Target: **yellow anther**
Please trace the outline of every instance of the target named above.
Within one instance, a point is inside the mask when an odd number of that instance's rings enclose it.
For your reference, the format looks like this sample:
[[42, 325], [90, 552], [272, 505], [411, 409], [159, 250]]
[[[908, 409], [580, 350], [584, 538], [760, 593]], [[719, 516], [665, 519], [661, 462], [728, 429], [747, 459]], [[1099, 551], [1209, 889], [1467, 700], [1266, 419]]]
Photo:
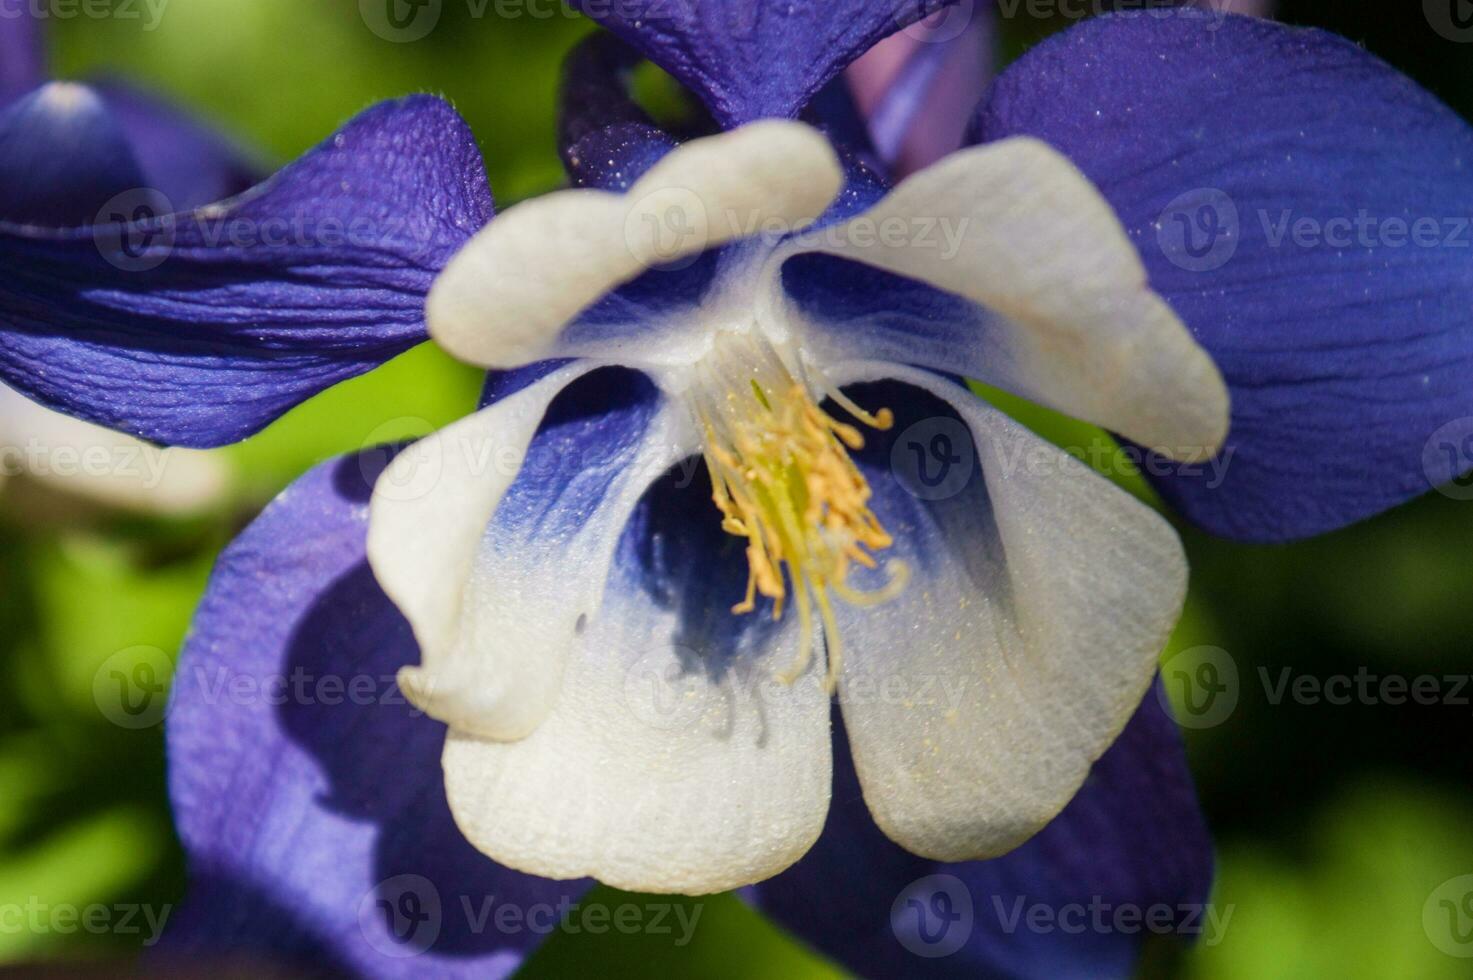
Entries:
[[[745, 597], [732, 608], [738, 615], [755, 611], [758, 594], [774, 601], [774, 620], [781, 616], [791, 589], [800, 620], [800, 648], [797, 661], [779, 675], [787, 683], [798, 679], [813, 657], [815, 609], [824, 631], [828, 656], [827, 683], [831, 691], [837, 683], [843, 655], [829, 592], [863, 607], [894, 597], [904, 586], [907, 572], [902, 563], [891, 562], [892, 581], [878, 593], [858, 593], [847, 581], [851, 566], [877, 567], [873, 553], [894, 544], [869, 505], [873, 492], [849, 455], [865, 446], [864, 436], [857, 427], [834, 419], [816, 403], [805, 384], [794, 379], [767, 345], [743, 337], [721, 352], [708, 370], [695, 407], [706, 436], [705, 458], [713, 484], [712, 496], [726, 532], [745, 539], [749, 573]], [[836, 390], [826, 392], [851, 415], [868, 426], [884, 431], [894, 424], [888, 408], [870, 415]]]

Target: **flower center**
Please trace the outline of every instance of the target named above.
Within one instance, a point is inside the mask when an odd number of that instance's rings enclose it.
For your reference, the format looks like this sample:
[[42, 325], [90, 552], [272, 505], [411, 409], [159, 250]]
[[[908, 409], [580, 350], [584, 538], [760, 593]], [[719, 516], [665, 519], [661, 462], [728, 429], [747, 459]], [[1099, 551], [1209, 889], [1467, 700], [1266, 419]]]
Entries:
[[[745, 598], [731, 610], [739, 615], [755, 611], [757, 594], [773, 600], [773, 620], [781, 618], [791, 592], [802, 630], [798, 660], [779, 677], [789, 684], [800, 676], [813, 655], [815, 610], [824, 627], [828, 659], [827, 685], [834, 689], [843, 658], [830, 594], [861, 607], [885, 601], [902, 591], [909, 572], [902, 561], [888, 562], [889, 583], [877, 592], [859, 593], [846, 581], [854, 565], [876, 568], [873, 552], [889, 548], [894, 541], [868, 506], [873, 492], [849, 454], [865, 446], [861, 430], [832, 417], [819, 406], [796, 354], [785, 360], [757, 331], [718, 334], [713, 352], [698, 364], [691, 405], [705, 438], [704, 453], [724, 531], [746, 540], [749, 574]], [[819, 389], [863, 424], [883, 432], [893, 426], [893, 415], [887, 408], [870, 415], [833, 387], [825, 384]]]

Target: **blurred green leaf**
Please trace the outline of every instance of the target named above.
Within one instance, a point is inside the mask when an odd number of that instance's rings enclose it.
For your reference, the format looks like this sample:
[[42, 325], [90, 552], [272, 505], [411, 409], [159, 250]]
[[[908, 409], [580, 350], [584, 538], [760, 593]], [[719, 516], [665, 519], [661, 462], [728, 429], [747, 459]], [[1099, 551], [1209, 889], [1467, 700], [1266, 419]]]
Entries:
[[112, 906], [152, 870], [169, 838], [151, 815], [129, 807], [106, 809], [76, 823], [56, 828], [46, 839], [21, 855], [6, 855], [0, 889], [0, 962], [74, 950], [79, 942], [111, 940], [115, 944], [137, 944], [135, 935], [107, 930], [97, 934], [82, 927], [77, 918], [89, 906], [107, 906], [108, 921], [118, 923], [121, 917]]
[[1227, 841], [1222, 848], [1222, 867], [1214, 901], [1223, 915], [1232, 910], [1221, 944], [1199, 946], [1189, 959], [1190, 976], [1199, 980], [1251, 977], [1261, 980], [1296, 980], [1307, 977], [1427, 980], [1468, 977], [1470, 961], [1441, 952], [1423, 926], [1423, 908], [1435, 889], [1449, 878], [1473, 872], [1473, 840], [1467, 835], [1473, 811], [1464, 800], [1433, 792], [1400, 778], [1390, 777], [1364, 782], [1330, 802], [1302, 832], [1307, 851], [1299, 855], [1246, 840]]
[[226, 450], [239, 469], [241, 493], [264, 502], [311, 467], [333, 457], [389, 442], [420, 438], [475, 410], [484, 373], [453, 360], [433, 343], [425, 343], [362, 377], [339, 385], [301, 405], [256, 436]]
[[696, 976], [711, 980], [781, 977], [793, 980], [831, 980], [845, 974], [813, 954], [731, 894], [692, 899], [667, 896], [639, 896], [599, 886], [584, 903], [614, 908], [622, 904], [674, 903], [683, 907], [685, 917], [667, 916], [671, 923], [682, 921], [691, 924], [688, 937], [677, 924], [670, 935], [622, 934], [610, 929], [605, 935], [555, 933], [518, 976], [528, 980], [540, 980], [594, 974], [602, 976]]
[[152, 564], [140, 543], [80, 534], [60, 537], [33, 551], [32, 568], [44, 626], [39, 638], [42, 659], [23, 674], [28, 703], [36, 717], [70, 716], [105, 725], [94, 696], [94, 680], [106, 661], [123, 650], [140, 647], [156, 648], [172, 659], [176, 656], [214, 557], [211, 550], [203, 550], [160, 566]]
[[470, 5], [448, 4], [438, 28], [424, 40], [403, 44], [389, 43], [369, 31], [354, 2], [304, 3], [297, 0], [193, 0], [168, 4], [156, 28], [148, 31], [146, 19], [79, 19], [54, 22], [57, 74], [81, 79], [112, 71], [147, 84], [214, 121], [269, 158], [288, 160], [328, 137], [339, 125], [374, 101], [423, 91], [445, 96], [466, 116], [486, 152], [493, 187], [501, 204], [551, 188], [563, 180], [555, 149], [553, 114], [561, 57], [589, 27], [584, 19], [565, 16], [563, 4], [550, 5], [553, 17], [494, 17], [495, 5], [483, 5], [486, 16], [473, 17]]

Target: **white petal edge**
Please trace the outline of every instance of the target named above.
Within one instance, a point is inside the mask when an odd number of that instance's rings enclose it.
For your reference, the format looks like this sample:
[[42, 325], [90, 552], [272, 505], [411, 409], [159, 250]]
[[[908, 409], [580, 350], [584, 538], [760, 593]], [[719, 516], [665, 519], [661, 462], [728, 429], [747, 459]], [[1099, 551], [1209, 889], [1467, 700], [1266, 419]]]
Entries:
[[443, 757], [448, 802], [462, 832], [477, 848], [504, 866], [554, 880], [586, 876], [631, 891], [698, 895], [726, 891], [776, 875], [803, 856], [821, 833], [831, 794], [830, 701], [815, 665], [789, 686], [774, 677], [796, 657], [797, 629], [790, 616], [766, 650], [738, 658], [737, 667], [715, 679], [699, 668], [682, 674], [682, 657], [693, 653], [680, 639], [678, 613], [653, 606], [647, 596], [612, 592], [568, 660], [560, 698], [549, 717], [526, 739], [508, 744], [451, 731]]
[[[891, 378], [926, 390], [951, 404], [973, 432], [994, 530], [990, 535], [928, 532], [943, 547], [913, 560], [913, 578], [904, 596], [874, 609], [841, 612], [847, 652], [839, 699], [866, 802], [884, 833], [915, 854], [943, 861], [982, 859], [1005, 854], [1037, 832], [1064, 808], [1144, 698], [1185, 597], [1188, 564], [1176, 533], [1161, 516], [1087, 467], [965, 391], [925, 372], [885, 365], [847, 365], [834, 376], [842, 384]], [[876, 508], [901, 548], [923, 538], [913, 523], [886, 513], [879, 493]], [[988, 514], [973, 501], [951, 501], [974, 531], [988, 525]], [[913, 692], [911, 697], [876, 697], [875, 692]]]
[[553, 575], [534, 560], [519, 562], [488, 547], [487, 528], [515, 478], [549, 405], [566, 386], [602, 365], [582, 361], [568, 366], [411, 446], [394, 459], [377, 481], [371, 502], [367, 551], [376, 579], [410, 622], [421, 651], [421, 666], [402, 669], [399, 679], [407, 697], [425, 712], [454, 727], [495, 738], [520, 739], [540, 723], [557, 698], [566, 648], [572, 643], [578, 617], [597, 606], [603, 575], [623, 521], [642, 490], [685, 450], [668, 428], [664, 411], [642, 438], [640, 459], [610, 492], [608, 507], [589, 517], [575, 539], [556, 542], [574, 571]]
[[112, 508], [147, 514], [178, 516], [202, 512], [224, 501], [232, 478], [232, 469], [221, 453], [172, 447], [162, 449], [121, 433], [53, 411], [0, 384], [0, 482], [7, 476], [24, 474], [56, 490]]
[[427, 321], [432, 337], [458, 359], [483, 366], [509, 368], [553, 356], [561, 330], [590, 304], [654, 266], [671, 263], [748, 234], [770, 219], [792, 229], [803, 227], [822, 213], [842, 189], [843, 171], [826, 137], [796, 121], [766, 120], [679, 146], [658, 162], [623, 195], [588, 189], [562, 190], [519, 204], [496, 217], [453, 258], [435, 282], [427, 301]]
[[[985, 350], [944, 352], [947, 362], [923, 364], [936, 370], [960, 371], [1118, 433], [1172, 458], [1195, 461], [1212, 458], [1225, 440], [1229, 423], [1229, 394], [1218, 368], [1162, 298], [1150, 289], [1144, 264], [1108, 202], [1069, 160], [1040, 140], [1018, 137], [960, 151], [901, 182], [877, 205], [846, 223], [790, 242], [772, 267], [801, 252], [825, 252], [915, 279], [965, 298], [1001, 315]], [[841, 330], [828, 337], [822, 327], [804, 332], [816, 363], [865, 356], [862, 351], [844, 350]], [[908, 235], [876, 235], [886, 227], [907, 229]], [[954, 246], [935, 228], [948, 221]], [[802, 322], [795, 308], [785, 314]]]

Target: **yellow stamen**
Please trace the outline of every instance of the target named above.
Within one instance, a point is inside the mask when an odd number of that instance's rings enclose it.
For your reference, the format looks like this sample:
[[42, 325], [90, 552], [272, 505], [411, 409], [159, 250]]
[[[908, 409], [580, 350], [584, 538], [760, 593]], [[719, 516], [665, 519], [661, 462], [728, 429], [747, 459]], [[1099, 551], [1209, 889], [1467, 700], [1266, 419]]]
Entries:
[[[773, 619], [780, 618], [791, 586], [800, 621], [801, 643], [797, 661], [778, 676], [787, 683], [798, 679], [813, 656], [815, 608], [822, 624], [828, 652], [827, 686], [833, 691], [842, 665], [842, 649], [829, 592], [854, 605], [870, 606], [896, 596], [909, 576], [902, 562], [890, 562], [890, 583], [877, 593], [859, 593], [847, 581], [851, 566], [877, 567], [872, 552], [889, 548], [893, 541], [869, 506], [873, 492], [849, 455], [866, 444], [860, 429], [831, 417], [815, 401], [806, 384], [795, 379], [769, 345], [748, 335], [725, 335], [718, 340], [718, 351], [704, 362], [695, 408], [706, 437], [705, 460], [712, 478], [713, 498], [726, 532], [745, 539], [749, 573], [745, 597], [732, 608], [738, 615], [755, 611], [758, 594], [774, 601]], [[826, 393], [863, 424], [882, 431], [894, 425], [888, 409], [870, 415], [840, 393], [829, 389]]]

